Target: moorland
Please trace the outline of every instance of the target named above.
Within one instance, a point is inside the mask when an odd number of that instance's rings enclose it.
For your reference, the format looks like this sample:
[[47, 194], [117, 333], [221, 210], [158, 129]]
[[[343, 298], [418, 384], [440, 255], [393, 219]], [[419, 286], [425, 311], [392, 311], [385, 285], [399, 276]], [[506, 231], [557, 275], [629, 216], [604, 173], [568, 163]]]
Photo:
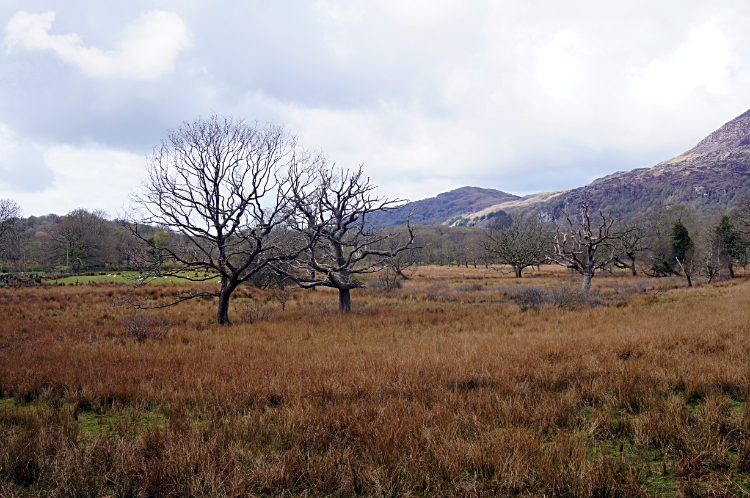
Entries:
[[399, 288], [387, 293], [376, 281], [353, 293], [353, 312], [338, 313], [335, 289], [292, 290], [280, 300], [272, 291], [240, 286], [231, 303], [232, 326], [217, 325], [213, 299], [197, 299], [172, 307], [142, 312], [116, 305], [127, 290], [156, 305], [197, 284], [173, 282], [131, 288], [115, 282], [0, 287], [0, 496], [743, 496], [750, 492], [750, 334], [750, 279], [740, 271], [735, 279], [685, 287], [685, 279], [598, 274], [586, 299], [577, 291], [581, 284], [559, 267], [531, 268], [522, 280], [492, 269], [419, 265]]

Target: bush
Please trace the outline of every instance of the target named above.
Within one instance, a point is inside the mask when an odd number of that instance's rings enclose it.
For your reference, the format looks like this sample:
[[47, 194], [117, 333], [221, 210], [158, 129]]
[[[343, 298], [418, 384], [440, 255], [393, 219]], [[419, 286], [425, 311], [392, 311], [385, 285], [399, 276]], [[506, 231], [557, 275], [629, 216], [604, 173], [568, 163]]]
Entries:
[[539, 309], [549, 301], [547, 293], [545, 290], [532, 286], [519, 286], [513, 293], [511, 297], [513, 301], [519, 304], [522, 311], [534, 310], [535, 311]]
[[551, 287], [548, 292], [549, 296], [549, 300], [553, 306], [564, 309], [574, 309], [579, 308], [587, 304], [590, 304], [596, 300], [589, 298], [596, 297], [593, 292], [588, 296], [581, 293], [578, 285], [570, 283], [563, 283]]
[[126, 336], [134, 338], [139, 342], [143, 342], [149, 339], [159, 340], [165, 338], [169, 331], [169, 325], [159, 321], [156, 317], [149, 313], [141, 311], [138, 311], [124, 318], [122, 322], [122, 326]]
[[576, 309], [588, 305], [602, 305], [607, 303], [601, 294], [593, 291], [586, 295], [582, 294], [578, 286], [572, 283], [565, 283], [546, 288], [541, 288], [533, 286], [519, 286], [509, 291], [508, 295], [510, 299], [518, 304], [523, 312], [530, 310], [535, 311], [540, 309], [546, 305], [563, 309]]
[[250, 324], [260, 321], [267, 321], [270, 317], [270, 310], [262, 303], [258, 301], [244, 302], [239, 312], [241, 323]]

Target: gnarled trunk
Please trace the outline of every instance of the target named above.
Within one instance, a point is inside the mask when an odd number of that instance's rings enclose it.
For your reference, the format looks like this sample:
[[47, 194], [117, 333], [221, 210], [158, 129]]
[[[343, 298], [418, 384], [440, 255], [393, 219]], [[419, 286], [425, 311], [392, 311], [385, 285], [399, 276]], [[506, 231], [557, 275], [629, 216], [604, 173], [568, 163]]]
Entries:
[[594, 273], [594, 268], [590, 269], [586, 269], [584, 273], [583, 286], [582, 284], [581, 293], [584, 295], [588, 295], [590, 290], [591, 285], [591, 281]]
[[630, 262], [629, 269], [630, 269], [633, 276], [636, 276], [637, 274], [635, 262], [635, 258], [630, 256], [629, 255]]
[[515, 275], [516, 278], [522, 278], [522, 268], [519, 266], [513, 266], [513, 268]]
[[350, 289], [339, 289], [339, 312], [351, 312], [351, 304]]

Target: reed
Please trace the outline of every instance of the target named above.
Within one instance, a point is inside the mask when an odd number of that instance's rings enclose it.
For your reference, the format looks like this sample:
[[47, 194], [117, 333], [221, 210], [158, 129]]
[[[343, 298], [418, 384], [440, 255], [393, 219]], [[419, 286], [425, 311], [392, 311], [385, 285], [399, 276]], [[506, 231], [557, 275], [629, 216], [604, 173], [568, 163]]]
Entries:
[[[520, 305], [513, 292], [530, 285], [549, 292], [568, 286], [566, 273], [547, 268], [522, 282], [482, 268], [422, 268], [396, 292], [364, 291], [353, 294], [354, 312], [343, 315], [335, 311], [335, 292], [295, 290], [283, 310], [268, 291], [243, 288], [230, 315], [239, 322], [243, 309], [265, 310], [258, 319], [224, 328], [214, 323], [215, 302], [206, 299], [141, 314], [111, 305], [126, 288], [115, 284], [0, 289], [0, 421], [0, 495], [161, 496], [372, 496], [726, 496], [744, 494], [750, 481], [750, 410], [747, 406], [750, 345], [750, 282], [744, 279], [686, 290], [680, 282], [616, 276], [594, 278], [594, 290], [602, 300], [561, 307], [552, 299], [533, 309]], [[164, 284], [140, 289], [141, 297], [158, 304], [187, 288], [186, 284]]]

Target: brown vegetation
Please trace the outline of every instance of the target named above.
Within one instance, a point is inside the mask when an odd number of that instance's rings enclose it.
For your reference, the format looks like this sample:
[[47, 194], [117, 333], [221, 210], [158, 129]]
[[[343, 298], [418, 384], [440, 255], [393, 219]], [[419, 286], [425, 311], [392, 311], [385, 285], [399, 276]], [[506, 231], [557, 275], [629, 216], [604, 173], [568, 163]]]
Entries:
[[[563, 305], [551, 297], [535, 307], [523, 307], [519, 297], [533, 286], [550, 295], [566, 294], [566, 273], [544, 266], [522, 282], [490, 270], [462, 268], [420, 268], [396, 292], [362, 291], [351, 314], [338, 315], [333, 291], [294, 291], [284, 312], [269, 292], [242, 287], [232, 305], [236, 317], [251, 312], [253, 320], [227, 328], [209, 322], [216, 305], [207, 299], [151, 312], [147, 317], [110, 305], [124, 288], [114, 284], [0, 289], [0, 448], [0, 495], [221, 496], [285, 495], [470, 496], [640, 496], [644, 495], [729, 496], [745, 494], [750, 480], [750, 409], [746, 408], [750, 370], [750, 283], [745, 279], [685, 290], [681, 280], [597, 276], [591, 292], [601, 300]], [[186, 288], [165, 284], [142, 287], [143, 297], [159, 302]]]

